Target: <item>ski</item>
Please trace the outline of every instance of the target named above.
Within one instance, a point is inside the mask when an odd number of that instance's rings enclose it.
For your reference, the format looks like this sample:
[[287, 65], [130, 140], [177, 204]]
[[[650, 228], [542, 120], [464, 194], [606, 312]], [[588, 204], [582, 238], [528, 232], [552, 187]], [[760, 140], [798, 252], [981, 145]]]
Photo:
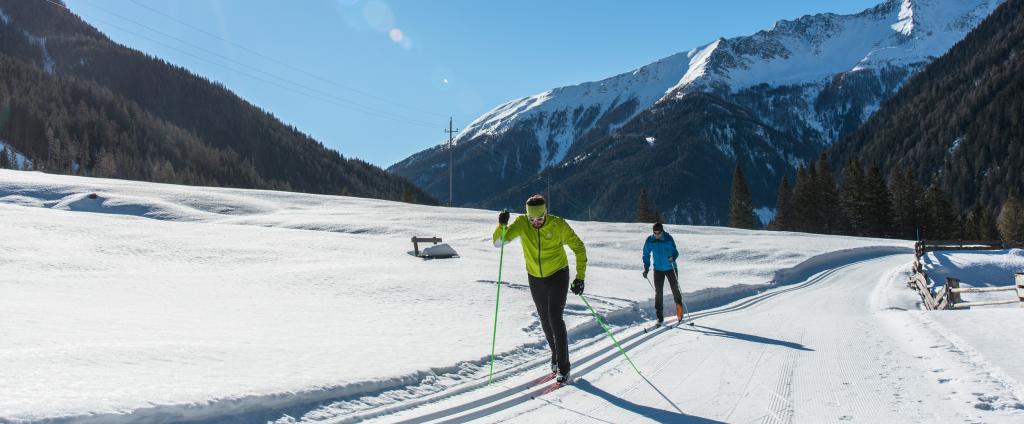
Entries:
[[546, 387], [543, 391], [529, 398], [533, 399], [537, 399], [538, 397], [547, 395], [564, 386], [570, 383], [559, 383], [555, 382]]
[[[534, 399], [546, 395], [562, 387], [573, 384], [573, 379], [570, 379], [564, 382], [560, 382], [554, 381], [549, 384], [539, 393], [530, 397]], [[552, 373], [534, 381], [536, 385], [543, 385], [548, 382], [555, 379], [555, 375], [556, 374]]]
[[648, 333], [657, 329], [664, 326], [664, 324], [660, 323], [656, 323], [652, 325], [647, 327], [644, 327], [644, 333]]
[[540, 385], [552, 380], [555, 378], [555, 373], [552, 372], [534, 380], [533, 383], [535, 385]]

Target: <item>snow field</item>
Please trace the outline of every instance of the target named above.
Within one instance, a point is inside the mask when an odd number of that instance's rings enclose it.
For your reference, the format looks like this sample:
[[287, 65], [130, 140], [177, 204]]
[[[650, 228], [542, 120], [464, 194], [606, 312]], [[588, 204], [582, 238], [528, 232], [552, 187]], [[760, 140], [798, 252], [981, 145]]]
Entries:
[[[1024, 415], [1018, 383], [987, 362], [988, 350], [983, 354], [933, 322], [933, 313], [914, 309], [919, 300], [905, 285], [908, 275], [907, 254], [875, 258], [863, 258], [813, 275], [792, 289], [778, 288], [779, 295], [755, 303], [743, 302], [701, 315], [694, 327], [685, 326], [662, 333], [629, 352], [631, 357], [668, 400], [663, 399], [620, 359], [576, 380], [576, 384], [494, 414], [481, 422], [533, 422], [572, 423], [595, 422], [637, 423], [656, 422], [704, 423], [709, 422], [1020, 422]], [[1023, 345], [1017, 340], [1003, 340], [997, 347], [1004, 351], [1018, 351]], [[683, 416], [675, 412], [676, 405], [683, 410]]]
[[[278, 411], [300, 404], [380, 396], [413, 386], [422, 390], [382, 401], [403, 400], [480, 376], [488, 359], [498, 260], [490, 238], [496, 212], [423, 206], [365, 199], [250, 190], [190, 187], [0, 170], [0, 306], [0, 357], [8, 365], [0, 369], [0, 417], [11, 421], [94, 416], [98, 421], [200, 419], [264, 409]], [[710, 227], [667, 226], [682, 250], [680, 276], [691, 309], [713, 306], [772, 287], [771, 281], [787, 282], [777, 273], [818, 255], [857, 247], [885, 245], [906, 250], [909, 242], [735, 230]], [[651, 317], [651, 288], [641, 276], [640, 249], [649, 229], [646, 224], [571, 223], [588, 247], [587, 299], [614, 325], [625, 325]], [[546, 350], [528, 292], [521, 249], [514, 242], [507, 249], [497, 339], [500, 366], [511, 366]], [[461, 254], [459, 259], [425, 261], [410, 256], [412, 236], [440, 236]], [[571, 295], [565, 316], [576, 341], [602, 334], [581, 301]]]
[[[955, 250], [930, 252], [922, 257], [922, 265], [931, 285], [936, 289], [944, 285], [947, 277], [961, 279], [961, 287], [1000, 287], [1013, 286], [1015, 282], [1015, 273], [1024, 272], [1024, 249], [1011, 249], [1009, 250], [974, 251], [959, 251]], [[1016, 292], [1012, 291], [983, 293], [963, 293], [962, 298], [966, 301], [987, 301], [1008, 300], [1017, 298]], [[1020, 308], [1020, 304], [1007, 304], [979, 307], [984, 309], [995, 308]]]

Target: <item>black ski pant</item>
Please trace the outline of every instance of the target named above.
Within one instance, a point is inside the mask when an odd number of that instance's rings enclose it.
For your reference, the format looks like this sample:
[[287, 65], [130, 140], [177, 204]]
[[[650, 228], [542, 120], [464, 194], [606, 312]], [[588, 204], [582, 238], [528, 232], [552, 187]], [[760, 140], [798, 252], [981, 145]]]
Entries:
[[664, 281], [667, 276], [670, 288], [676, 305], [682, 305], [682, 299], [678, 284], [677, 277], [674, 270], [664, 271], [654, 270], [655, 302], [656, 315], [659, 320], [663, 320], [663, 291]]
[[571, 367], [568, 357], [567, 332], [563, 317], [563, 313], [567, 297], [569, 282], [569, 268], [564, 268], [549, 276], [541, 279], [532, 275], [528, 277], [531, 294], [537, 310], [539, 320], [552, 353], [552, 363], [556, 365], [560, 372], [567, 373]]

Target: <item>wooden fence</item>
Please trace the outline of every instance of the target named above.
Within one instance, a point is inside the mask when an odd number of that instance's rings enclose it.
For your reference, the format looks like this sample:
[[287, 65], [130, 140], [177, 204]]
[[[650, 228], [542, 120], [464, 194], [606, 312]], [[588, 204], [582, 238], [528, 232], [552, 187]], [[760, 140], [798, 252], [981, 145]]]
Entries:
[[[936, 291], [933, 301], [934, 309], [966, 309], [976, 306], [985, 306], [1016, 303], [1021, 305], [1024, 309], [1024, 273], [1015, 273], [1015, 285], [1004, 287], [987, 287], [961, 288], [959, 279], [948, 277], [943, 287]], [[989, 293], [991, 292], [1012, 292], [1013, 298], [1000, 300], [975, 302], [967, 301], [962, 300], [961, 293]]]
[[[915, 244], [915, 260], [913, 266], [914, 273], [907, 285], [918, 292], [926, 309], [932, 310], [941, 309], [967, 309], [974, 306], [982, 306], [1017, 303], [1024, 309], [1024, 273], [1015, 273], [1015, 286], [1001, 287], [969, 288], [961, 288], [959, 279], [948, 277], [944, 285], [933, 293], [929, 287], [927, 274], [925, 273], [921, 259], [927, 252], [943, 250], [999, 250], [1018, 247], [1018, 243], [1005, 244], [1000, 242], [982, 241], [920, 241]], [[963, 301], [961, 294], [965, 293], [1003, 292], [1003, 291], [1015, 292], [1013, 299], [977, 302]]]

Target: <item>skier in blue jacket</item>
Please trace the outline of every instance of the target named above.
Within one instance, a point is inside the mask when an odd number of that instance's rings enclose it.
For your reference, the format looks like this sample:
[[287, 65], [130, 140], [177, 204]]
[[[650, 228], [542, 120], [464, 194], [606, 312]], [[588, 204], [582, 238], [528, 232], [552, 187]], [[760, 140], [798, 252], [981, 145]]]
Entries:
[[643, 249], [643, 262], [644, 266], [643, 277], [647, 279], [651, 263], [651, 257], [653, 257], [654, 269], [655, 303], [658, 325], [664, 321], [663, 311], [663, 291], [664, 281], [667, 276], [675, 302], [677, 319], [681, 321], [685, 312], [679, 288], [675, 261], [678, 256], [678, 252], [674, 240], [670, 234], [665, 232], [661, 223], [654, 223], [653, 228], [653, 234], [647, 237]]

